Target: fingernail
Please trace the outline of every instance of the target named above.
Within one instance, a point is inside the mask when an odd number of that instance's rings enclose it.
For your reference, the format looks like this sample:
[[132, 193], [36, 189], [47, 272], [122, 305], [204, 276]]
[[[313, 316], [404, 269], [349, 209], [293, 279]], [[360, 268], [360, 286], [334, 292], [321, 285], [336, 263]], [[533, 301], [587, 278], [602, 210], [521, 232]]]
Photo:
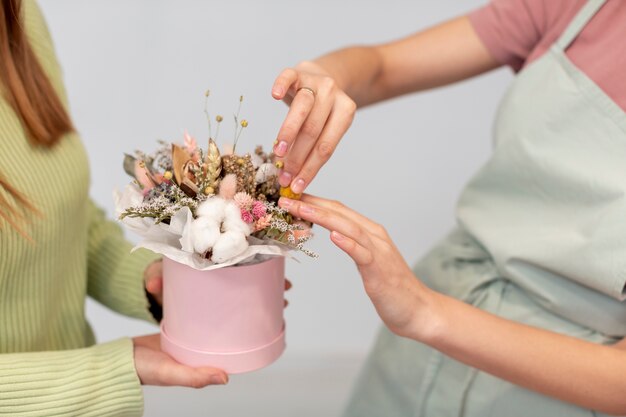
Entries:
[[285, 209], [289, 209], [293, 204], [293, 201], [287, 198], [283, 197], [282, 196], [279, 200], [279, 206]]
[[305, 181], [303, 179], [299, 178], [293, 183], [293, 184], [291, 187], [292, 191], [297, 194], [303, 193], [305, 185]]
[[277, 156], [282, 157], [286, 154], [288, 146], [287, 142], [283, 141], [281, 141], [275, 146], [274, 151], [274, 152]]
[[333, 230], [332, 235], [335, 240], [341, 241], [344, 240], [344, 236], [341, 234], [335, 231], [334, 232]]
[[278, 87], [277, 87], [272, 90], [272, 94], [275, 96], [281, 96], [283, 92], [282, 88]]
[[279, 178], [279, 182], [281, 186], [286, 187], [290, 184], [292, 179], [292, 175], [289, 173], [284, 171], [280, 174]]
[[210, 379], [211, 383], [214, 384], [223, 385], [227, 383], [227, 378], [223, 376], [219, 375], [212, 375]]

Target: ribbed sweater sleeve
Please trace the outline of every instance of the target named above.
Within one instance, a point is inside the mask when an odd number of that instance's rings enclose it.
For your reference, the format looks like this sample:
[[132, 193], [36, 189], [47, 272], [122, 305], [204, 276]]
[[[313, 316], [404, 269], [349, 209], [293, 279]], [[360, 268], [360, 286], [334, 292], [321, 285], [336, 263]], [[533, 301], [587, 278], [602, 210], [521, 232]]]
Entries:
[[144, 249], [140, 249], [131, 253], [132, 245], [123, 237], [123, 232], [118, 224], [106, 218], [104, 211], [98, 207], [90, 199], [88, 208], [89, 226], [88, 249], [88, 295], [115, 311], [128, 316], [155, 322], [149, 310], [149, 303], [144, 288], [143, 273], [148, 264], [159, 258], [159, 255]]
[[70, 416], [127, 417], [141, 416], [143, 412], [143, 399], [142, 390], [134, 367], [132, 341], [127, 338], [87, 348], [61, 351], [6, 354], [0, 355], [0, 416], [23, 417], [55, 416], [60, 417]]

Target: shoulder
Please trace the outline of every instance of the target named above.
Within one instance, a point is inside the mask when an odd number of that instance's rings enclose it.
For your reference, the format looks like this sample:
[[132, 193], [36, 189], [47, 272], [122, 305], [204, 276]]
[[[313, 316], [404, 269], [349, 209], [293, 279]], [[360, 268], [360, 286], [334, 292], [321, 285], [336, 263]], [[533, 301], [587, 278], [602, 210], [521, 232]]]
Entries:
[[471, 13], [469, 17], [476, 31], [487, 47], [498, 61], [511, 66], [515, 69], [519, 69], [537, 46], [542, 42], [560, 32], [587, 0], [492, 0], [485, 5]]

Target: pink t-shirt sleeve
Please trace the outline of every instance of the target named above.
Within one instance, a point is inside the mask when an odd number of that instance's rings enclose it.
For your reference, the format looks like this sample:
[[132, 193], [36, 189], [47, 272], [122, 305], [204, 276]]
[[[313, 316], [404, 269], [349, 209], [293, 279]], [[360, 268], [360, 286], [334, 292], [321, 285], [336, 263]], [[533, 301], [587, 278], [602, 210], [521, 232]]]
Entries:
[[558, 4], [564, 0], [491, 0], [488, 4], [476, 10], [469, 15], [470, 20], [479, 37], [496, 60], [501, 63], [510, 66], [516, 71], [522, 68], [526, 60], [544, 36], [550, 24], [550, 19], [554, 17], [552, 11], [558, 9]]

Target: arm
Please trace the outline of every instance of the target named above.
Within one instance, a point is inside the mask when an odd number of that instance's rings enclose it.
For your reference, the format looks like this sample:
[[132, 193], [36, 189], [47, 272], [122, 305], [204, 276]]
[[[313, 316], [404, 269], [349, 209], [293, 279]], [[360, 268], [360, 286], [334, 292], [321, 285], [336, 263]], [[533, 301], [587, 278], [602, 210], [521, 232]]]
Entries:
[[426, 344], [466, 364], [526, 388], [584, 407], [610, 414], [626, 414], [626, 351], [626, 341], [610, 346], [599, 345], [567, 336], [506, 320], [429, 289], [415, 277], [383, 228], [370, 220], [338, 203], [306, 195], [300, 201], [281, 199], [279, 204], [294, 215], [318, 224], [330, 230], [332, 241], [354, 259], [363, 280], [364, 286], [378, 313], [389, 329], [397, 334]]
[[113, 342], [82, 349], [51, 352], [0, 354], [0, 414], [15, 416], [49, 415], [62, 416], [93, 415], [104, 416], [141, 416], [143, 411], [143, 400], [141, 388], [133, 363], [133, 346], [130, 340], [124, 339]]
[[141, 249], [131, 254], [132, 245], [124, 238], [122, 230], [119, 225], [112, 221], [106, 219], [104, 212], [89, 200], [88, 279], [88, 294], [96, 300], [115, 311], [125, 315], [150, 321], [155, 321], [149, 310], [149, 304], [144, 287], [144, 272], [151, 263], [161, 257], [149, 251]]
[[467, 17], [460, 17], [397, 41], [381, 45], [343, 49], [285, 70], [277, 77], [272, 89], [272, 94], [275, 99], [283, 100], [291, 106], [278, 134], [273, 151], [285, 166], [278, 180], [282, 186], [291, 186], [294, 192], [301, 193], [313, 179], [321, 167], [330, 157], [352, 122], [356, 108], [401, 95], [453, 83], [482, 73], [501, 65], [489, 53], [476, 33]]
[[501, 65], [491, 56], [474, 30], [467, 16], [462, 16], [399, 40], [385, 44], [367, 47], [356, 47], [340, 50], [321, 57], [310, 63], [303, 63], [295, 68], [311, 68], [313, 73], [316, 66], [335, 80], [337, 87], [345, 92], [360, 107], [405, 94], [429, 89], [450, 84], [484, 73]]
[[226, 384], [229, 377], [222, 371], [212, 368], [191, 368], [178, 363], [160, 351], [158, 335], [119, 340], [86, 348], [60, 351], [0, 354], [0, 415], [22, 416], [51, 415], [62, 417], [79, 416], [140, 417], [143, 413], [143, 396], [140, 384], [149, 385], [174, 385], [198, 388], [213, 384]]

